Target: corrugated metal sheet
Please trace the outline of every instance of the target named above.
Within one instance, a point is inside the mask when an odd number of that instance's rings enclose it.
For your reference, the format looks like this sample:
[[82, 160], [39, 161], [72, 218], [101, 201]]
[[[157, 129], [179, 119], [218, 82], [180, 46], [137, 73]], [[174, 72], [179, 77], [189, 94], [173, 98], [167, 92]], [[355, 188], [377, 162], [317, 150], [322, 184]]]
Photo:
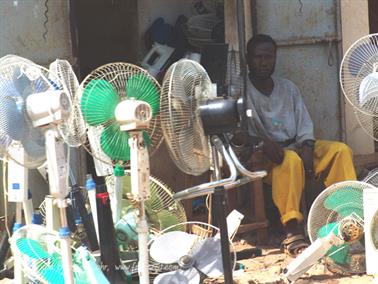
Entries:
[[316, 137], [324, 139], [341, 139], [341, 122], [338, 74], [338, 61], [336, 17], [336, 0], [255, 0], [257, 23], [256, 29], [258, 33], [265, 33], [270, 35], [279, 42], [278, 55], [275, 74], [292, 80], [301, 91], [314, 123]]

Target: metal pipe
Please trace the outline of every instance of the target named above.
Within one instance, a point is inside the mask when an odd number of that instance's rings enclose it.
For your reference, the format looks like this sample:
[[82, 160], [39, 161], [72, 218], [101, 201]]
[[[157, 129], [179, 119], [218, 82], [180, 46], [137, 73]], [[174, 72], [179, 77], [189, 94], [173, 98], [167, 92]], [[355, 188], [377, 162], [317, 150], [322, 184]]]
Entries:
[[247, 170], [240, 162], [235, 153], [231, 147], [228, 147], [228, 151], [238, 171], [243, 175], [249, 177], [251, 181], [265, 177], [267, 174], [267, 172], [263, 170], [264, 171], [258, 171], [252, 172]]
[[276, 41], [277, 45], [278, 46], [282, 47], [283, 46], [304, 45], [310, 45], [320, 43], [339, 42], [341, 42], [341, 38], [337, 35], [332, 35], [334, 36], [316, 37], [296, 38], [282, 40], [278, 40]]
[[[206, 183], [202, 184], [186, 189], [174, 194], [173, 197], [176, 201], [177, 200], [189, 199], [213, 193], [215, 188], [223, 186], [227, 187], [227, 186], [235, 181], [237, 177], [237, 171], [235, 166], [230, 156], [222, 143], [221, 149], [221, 153], [227, 164], [230, 170], [230, 176], [224, 179]], [[219, 145], [215, 145], [218, 150]]]

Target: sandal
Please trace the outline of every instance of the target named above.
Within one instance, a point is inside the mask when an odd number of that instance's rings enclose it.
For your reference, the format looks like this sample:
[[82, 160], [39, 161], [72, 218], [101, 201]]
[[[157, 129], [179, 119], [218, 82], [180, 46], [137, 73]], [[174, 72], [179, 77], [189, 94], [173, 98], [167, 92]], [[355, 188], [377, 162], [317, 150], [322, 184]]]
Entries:
[[302, 251], [306, 249], [309, 245], [302, 234], [298, 234], [287, 238], [281, 243], [281, 248], [288, 256], [295, 257], [299, 255]]

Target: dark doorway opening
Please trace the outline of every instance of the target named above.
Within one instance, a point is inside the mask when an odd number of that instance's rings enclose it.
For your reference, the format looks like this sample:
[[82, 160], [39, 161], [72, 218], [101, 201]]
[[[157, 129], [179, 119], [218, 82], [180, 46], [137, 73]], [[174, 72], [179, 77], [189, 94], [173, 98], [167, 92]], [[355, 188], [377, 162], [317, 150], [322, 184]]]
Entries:
[[107, 63], [115, 62], [119, 61], [133, 63], [137, 63], [138, 49], [138, 21], [137, 0], [71, 0], [71, 23], [76, 35], [73, 40], [74, 52], [78, 60], [80, 74], [82, 79], [96, 68]]

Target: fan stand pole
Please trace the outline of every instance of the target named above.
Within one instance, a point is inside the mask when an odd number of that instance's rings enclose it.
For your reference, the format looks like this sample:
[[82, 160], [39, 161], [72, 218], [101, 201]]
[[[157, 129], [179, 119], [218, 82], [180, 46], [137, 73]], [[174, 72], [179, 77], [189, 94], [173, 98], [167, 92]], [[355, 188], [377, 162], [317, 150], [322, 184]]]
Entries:
[[[226, 216], [226, 208], [227, 210], [225, 194], [227, 193], [223, 185], [215, 188], [214, 193], [214, 210], [218, 227], [219, 227], [220, 231], [221, 250], [223, 267], [224, 273], [224, 284], [232, 284], [233, 280], [231, 264], [231, 256], [230, 252], [228, 232]], [[214, 166], [214, 176], [216, 180], [221, 180], [221, 171], [218, 158], [218, 154], [214, 146], [212, 146], [212, 154]]]
[[45, 133], [46, 147], [46, 154], [48, 167], [49, 179], [50, 194], [56, 198], [56, 204], [60, 211], [61, 228], [59, 230], [59, 235], [61, 239], [61, 243], [62, 263], [64, 275], [64, 283], [73, 284], [72, 257], [70, 237], [70, 231], [68, 227], [66, 212], [66, 207], [68, 206], [66, 197], [69, 193], [68, 182], [68, 164], [65, 156], [64, 143], [57, 138], [57, 132], [53, 129], [47, 129]]
[[145, 213], [144, 201], [149, 198], [150, 192], [149, 178], [150, 172], [148, 151], [146, 145], [144, 144], [143, 133], [142, 131], [130, 131], [129, 145], [130, 147], [130, 157], [131, 179], [131, 190], [134, 199], [139, 202], [139, 217], [137, 222], [138, 242], [138, 257], [139, 259], [138, 264], [139, 284], [149, 284], [149, 266], [148, 243], [148, 226]]

